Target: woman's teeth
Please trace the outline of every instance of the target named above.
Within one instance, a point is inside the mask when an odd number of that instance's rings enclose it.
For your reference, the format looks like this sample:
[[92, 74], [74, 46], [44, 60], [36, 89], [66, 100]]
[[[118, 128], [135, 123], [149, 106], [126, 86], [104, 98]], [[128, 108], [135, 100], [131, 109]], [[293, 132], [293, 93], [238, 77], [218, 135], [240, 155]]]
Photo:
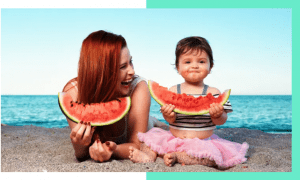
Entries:
[[123, 85], [129, 85], [130, 82], [131, 84], [132, 80], [128, 80], [130, 81], [124, 81], [120, 83]]

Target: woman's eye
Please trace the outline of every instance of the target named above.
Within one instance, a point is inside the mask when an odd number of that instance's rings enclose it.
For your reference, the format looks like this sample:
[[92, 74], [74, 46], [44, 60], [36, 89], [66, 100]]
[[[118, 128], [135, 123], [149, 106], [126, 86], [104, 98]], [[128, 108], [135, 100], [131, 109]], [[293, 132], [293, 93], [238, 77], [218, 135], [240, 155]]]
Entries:
[[123, 69], [127, 66], [125, 65], [123, 66], [121, 66], [120, 69]]
[[133, 60], [130, 60], [130, 65], [134, 64], [133, 63]]

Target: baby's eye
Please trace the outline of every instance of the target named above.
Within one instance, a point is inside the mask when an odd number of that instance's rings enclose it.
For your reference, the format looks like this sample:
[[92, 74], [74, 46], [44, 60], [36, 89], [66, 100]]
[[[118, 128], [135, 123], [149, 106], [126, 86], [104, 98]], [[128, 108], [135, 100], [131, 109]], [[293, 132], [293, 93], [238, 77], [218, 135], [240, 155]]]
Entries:
[[198, 63], [205, 63], [205, 61], [201, 61]]
[[184, 62], [187, 64], [188, 64], [191, 62], [189, 61]]

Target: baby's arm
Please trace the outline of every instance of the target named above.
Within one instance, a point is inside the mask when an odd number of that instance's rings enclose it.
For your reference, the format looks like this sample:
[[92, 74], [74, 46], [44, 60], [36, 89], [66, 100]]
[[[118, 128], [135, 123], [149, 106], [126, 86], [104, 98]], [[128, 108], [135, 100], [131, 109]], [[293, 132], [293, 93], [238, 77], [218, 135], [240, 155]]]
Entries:
[[210, 107], [209, 111], [212, 121], [215, 125], [222, 125], [226, 122], [227, 118], [227, 114], [224, 110], [224, 107], [220, 104], [216, 104], [214, 103], [210, 105]]
[[[224, 110], [224, 107], [220, 104], [219, 104], [214, 103], [210, 105], [209, 113], [211, 117], [212, 121], [215, 125], [222, 125], [226, 122], [227, 118], [227, 114]], [[221, 94], [221, 93], [217, 88], [209, 87], [208, 92], [208, 93], [215, 94]]]
[[[162, 106], [160, 110], [162, 113], [164, 118], [167, 122], [171, 123], [175, 122], [176, 116], [175, 117], [175, 112], [173, 111], [175, 108], [175, 106], [173, 105], [167, 105], [169, 104]], [[176, 87], [178, 86], [174, 85], [176, 86], [172, 86], [169, 90], [172, 92], [177, 93], [177, 89]]]
[[165, 104], [167, 105], [163, 105], [160, 110], [162, 113], [164, 118], [167, 122], [171, 123], [175, 122], [175, 112], [173, 111], [175, 108], [175, 106], [170, 104]]

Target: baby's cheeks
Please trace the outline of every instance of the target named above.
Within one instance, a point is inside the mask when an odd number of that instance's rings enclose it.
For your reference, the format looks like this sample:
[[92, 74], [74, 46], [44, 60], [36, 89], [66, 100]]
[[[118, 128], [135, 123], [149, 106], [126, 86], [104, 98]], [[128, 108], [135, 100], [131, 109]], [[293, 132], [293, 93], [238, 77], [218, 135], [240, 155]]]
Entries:
[[217, 118], [221, 117], [224, 111], [224, 109], [223, 105], [214, 103], [213, 102], [210, 106], [209, 113], [212, 118]]

